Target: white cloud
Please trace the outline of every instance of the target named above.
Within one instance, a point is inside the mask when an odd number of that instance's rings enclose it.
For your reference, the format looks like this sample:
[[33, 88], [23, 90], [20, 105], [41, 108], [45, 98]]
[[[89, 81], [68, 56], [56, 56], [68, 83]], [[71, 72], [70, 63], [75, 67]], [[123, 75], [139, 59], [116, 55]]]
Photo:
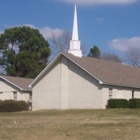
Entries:
[[121, 51], [126, 51], [129, 49], [127, 48], [134, 47], [140, 48], [140, 37], [133, 37], [128, 39], [126, 38], [114, 39], [108, 42], [109, 46], [114, 49]]
[[30, 24], [26, 24], [22, 25], [17, 25], [20, 26], [26, 26], [30, 27], [34, 29], [38, 29], [45, 39], [50, 39], [54, 36], [52, 35], [55, 35], [55, 37], [61, 37], [63, 34], [64, 30], [59, 28], [57, 28], [53, 29], [47, 26], [42, 28], [35, 27], [34, 25]]
[[107, 4], [129, 4], [134, 3], [140, 1], [138, 0], [60, 0], [58, 1], [62, 1], [75, 4], [82, 5], [90, 5], [88, 6], [92, 5], [96, 5]]
[[50, 39], [53, 37], [54, 34], [56, 37], [61, 37], [64, 31], [64, 30], [58, 28], [52, 29], [49, 27], [43, 27], [45, 28], [41, 28], [39, 29], [40, 33], [45, 37], [43, 38]]
[[[26, 26], [30, 27], [34, 29], [38, 29], [41, 34], [42, 34], [45, 39], [50, 39], [54, 36], [52, 35], [55, 35], [55, 37], [60, 37], [64, 34], [62, 33], [65, 32], [64, 30], [59, 28], [55, 28], [53, 29], [47, 26], [42, 28], [39, 28], [31, 24], [26, 24], [22, 25], [17, 25], [9, 27], [9, 28], [14, 27], [19, 27]], [[0, 31], [0, 34], [4, 32], [5, 31]]]

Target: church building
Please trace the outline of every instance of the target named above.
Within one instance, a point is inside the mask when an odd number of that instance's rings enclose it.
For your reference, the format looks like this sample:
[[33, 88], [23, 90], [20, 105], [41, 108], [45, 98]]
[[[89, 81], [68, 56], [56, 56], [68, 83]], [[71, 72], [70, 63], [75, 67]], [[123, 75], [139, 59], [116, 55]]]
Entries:
[[32, 110], [47, 109], [105, 109], [107, 104], [108, 99], [113, 98], [129, 99], [132, 98], [140, 98], [140, 68], [125, 65], [118, 63], [88, 57], [82, 56], [82, 51], [80, 47], [80, 41], [78, 37], [77, 11], [76, 7], [75, 5], [74, 19], [72, 36], [72, 40], [70, 42], [70, 47], [67, 53], [60, 52], [33, 81], [29, 86], [32, 91]]

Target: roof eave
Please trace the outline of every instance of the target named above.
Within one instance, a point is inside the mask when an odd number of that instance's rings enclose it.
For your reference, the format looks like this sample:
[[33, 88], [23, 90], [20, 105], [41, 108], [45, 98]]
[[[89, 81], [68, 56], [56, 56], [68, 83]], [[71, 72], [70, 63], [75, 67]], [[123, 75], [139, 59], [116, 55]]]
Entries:
[[132, 86], [123, 85], [117, 84], [104, 83], [102, 83], [102, 85], [113, 86], [121, 87], [130, 88], [140, 89], [140, 87]]

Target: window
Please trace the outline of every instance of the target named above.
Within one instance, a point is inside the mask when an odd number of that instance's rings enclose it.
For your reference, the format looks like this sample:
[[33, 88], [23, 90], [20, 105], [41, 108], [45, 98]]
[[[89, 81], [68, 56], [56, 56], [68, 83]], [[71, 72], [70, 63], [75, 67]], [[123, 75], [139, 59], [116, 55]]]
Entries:
[[15, 90], [13, 93], [13, 97], [16, 102], [17, 99], [17, 92]]
[[112, 96], [112, 90], [113, 89], [109, 88], [109, 98], [113, 97]]
[[30, 93], [29, 96], [29, 101], [32, 102], [32, 93]]
[[134, 91], [132, 91], [132, 100], [134, 97]]

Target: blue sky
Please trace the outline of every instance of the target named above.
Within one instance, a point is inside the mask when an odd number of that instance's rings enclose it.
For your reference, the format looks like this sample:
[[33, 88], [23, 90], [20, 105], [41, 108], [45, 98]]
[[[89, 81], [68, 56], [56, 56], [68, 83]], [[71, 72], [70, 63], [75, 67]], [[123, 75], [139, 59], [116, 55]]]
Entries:
[[2, 33], [6, 28], [10, 28], [16, 26], [22, 26], [24, 25], [39, 29], [42, 34], [48, 40], [52, 37], [50, 32], [54, 32], [57, 36], [61, 36], [63, 31], [66, 30], [71, 32], [73, 24], [74, 4], [77, 4], [78, 21], [79, 29], [79, 37], [81, 41], [85, 46], [86, 51], [89, 52], [89, 49], [95, 45], [99, 47], [102, 52], [107, 52], [116, 53], [121, 55], [125, 53], [129, 47], [140, 47], [140, 0], [0, 0], [0, 33]]

